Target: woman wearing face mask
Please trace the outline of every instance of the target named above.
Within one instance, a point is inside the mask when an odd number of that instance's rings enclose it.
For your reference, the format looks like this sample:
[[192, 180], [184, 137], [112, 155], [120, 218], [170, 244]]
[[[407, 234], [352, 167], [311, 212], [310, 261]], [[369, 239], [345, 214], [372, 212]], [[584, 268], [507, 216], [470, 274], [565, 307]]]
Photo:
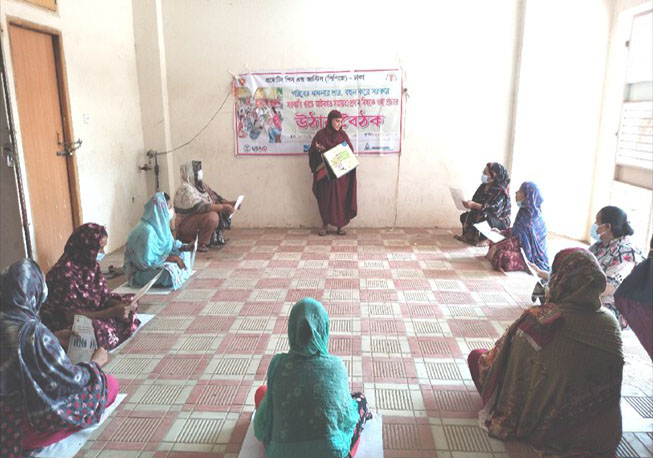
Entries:
[[66, 243], [64, 253], [46, 276], [49, 296], [41, 312], [41, 318], [44, 324], [53, 331], [71, 328], [75, 313], [92, 319], [98, 346], [109, 350], [114, 348], [131, 336], [141, 323], [137, 318], [137, 304], [131, 304], [132, 295], [111, 294], [98, 262], [103, 258], [108, 236], [105, 227], [94, 223], [87, 223], [75, 230]]
[[626, 213], [618, 207], [612, 206], [606, 206], [597, 213], [596, 220], [591, 229], [591, 236], [596, 242], [589, 249], [597, 258], [608, 280], [606, 289], [601, 296], [601, 303], [611, 310], [620, 320], [622, 327], [628, 325], [620, 314], [614, 303], [614, 293], [623, 280], [644, 257], [640, 250], [633, 245], [629, 238], [634, 232], [629, 223]]
[[158, 192], [146, 203], [144, 212], [140, 222], [133, 228], [128, 237], [124, 255], [125, 272], [131, 286], [141, 286], [147, 283], [163, 268], [163, 273], [154, 286], [176, 289], [180, 288], [190, 276], [192, 272], [191, 257], [190, 253], [193, 249], [192, 244], [185, 244], [173, 238], [170, 228], [170, 222], [175, 214], [170, 205], [170, 200], [167, 194]]
[[455, 235], [456, 239], [473, 245], [486, 246], [489, 242], [473, 225], [486, 220], [490, 227], [502, 230], [509, 228], [510, 222], [511, 205], [509, 195], [510, 178], [506, 169], [499, 163], [491, 162], [486, 165], [481, 176], [482, 183], [474, 194], [472, 200], [463, 202], [464, 207], [470, 210], [459, 217], [463, 227], [461, 236]]
[[526, 270], [527, 266], [521, 254], [522, 249], [526, 257], [526, 261], [533, 263], [540, 269], [544, 271], [549, 271], [549, 264], [546, 241], [547, 229], [542, 215], [541, 206], [543, 199], [538, 187], [533, 182], [523, 182], [515, 197], [519, 210], [512, 228], [500, 232], [507, 238], [497, 244], [492, 244], [488, 251], [487, 258], [496, 270], [507, 271]]
[[174, 198], [174, 207], [176, 214], [176, 225], [177, 237], [184, 242], [192, 242], [199, 233], [199, 242], [198, 251], [206, 252], [211, 244], [220, 245], [225, 243], [221, 231], [230, 227], [230, 222], [228, 217], [234, 210], [234, 203], [225, 200], [203, 183], [203, 174], [200, 161], [192, 161], [182, 165], [180, 169], [182, 182], [180, 187], [176, 190]]

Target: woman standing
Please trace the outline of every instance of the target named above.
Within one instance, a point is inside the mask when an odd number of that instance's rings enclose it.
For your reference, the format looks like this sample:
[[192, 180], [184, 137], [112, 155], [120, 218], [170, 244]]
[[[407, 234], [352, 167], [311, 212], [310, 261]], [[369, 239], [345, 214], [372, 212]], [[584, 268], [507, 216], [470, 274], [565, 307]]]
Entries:
[[349, 138], [342, 128], [342, 114], [336, 110], [332, 110], [328, 116], [326, 127], [317, 132], [312, 141], [309, 151], [309, 164], [313, 177], [313, 192], [317, 199], [323, 225], [319, 233], [320, 237], [326, 235], [329, 224], [336, 227], [338, 235], [346, 235], [344, 228], [357, 214], [357, 198], [356, 169], [337, 179], [330, 175], [322, 159], [322, 154], [337, 145], [346, 142], [353, 151], [353, 147]]

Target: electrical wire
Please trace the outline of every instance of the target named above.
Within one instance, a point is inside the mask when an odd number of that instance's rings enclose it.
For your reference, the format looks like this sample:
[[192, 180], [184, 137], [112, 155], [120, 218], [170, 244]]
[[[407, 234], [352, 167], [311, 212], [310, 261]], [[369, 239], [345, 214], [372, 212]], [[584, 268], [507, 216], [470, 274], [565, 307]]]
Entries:
[[188, 145], [194, 141], [207, 128], [216, 117], [220, 113], [233, 89], [230, 89], [226, 94], [221, 104], [217, 110], [210, 118], [207, 122], [191, 139], [184, 143], [178, 146], [167, 151], [159, 152], [154, 153], [158, 156], [161, 155], [166, 155], [176, 151]]

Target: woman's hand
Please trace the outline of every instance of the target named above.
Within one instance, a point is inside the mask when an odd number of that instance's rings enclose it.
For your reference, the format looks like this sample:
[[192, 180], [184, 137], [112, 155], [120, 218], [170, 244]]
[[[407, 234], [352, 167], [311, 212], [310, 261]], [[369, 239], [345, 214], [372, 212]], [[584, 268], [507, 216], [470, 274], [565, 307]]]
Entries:
[[463, 201], [462, 203], [465, 208], [469, 209], [473, 208], [470, 205], [471, 201]]
[[195, 246], [195, 242], [194, 241], [191, 243], [183, 245], [181, 251], [191, 252], [194, 250]]
[[91, 359], [91, 361], [96, 363], [101, 367], [105, 365], [107, 363], [108, 359], [108, 354], [107, 350], [101, 347], [100, 347], [95, 350], [95, 351]]
[[532, 270], [536, 272], [537, 276], [542, 279], [547, 280], [549, 279], [549, 272], [539, 268], [537, 265], [529, 261], [526, 261], [528, 265]]
[[78, 335], [71, 329], [63, 329], [58, 331], [54, 332], [54, 334], [57, 338], [61, 346], [64, 348], [68, 347], [70, 340], [71, 336]]
[[184, 261], [179, 256], [175, 255], [171, 255], [166, 258], [166, 262], [175, 262], [180, 269], [185, 269], [186, 267]]
[[316, 143], [316, 149], [320, 152], [324, 151], [327, 149], [324, 146], [319, 143]]
[[131, 302], [120, 302], [109, 309], [111, 313], [110, 312], [110, 317], [121, 319], [127, 319], [132, 309]]

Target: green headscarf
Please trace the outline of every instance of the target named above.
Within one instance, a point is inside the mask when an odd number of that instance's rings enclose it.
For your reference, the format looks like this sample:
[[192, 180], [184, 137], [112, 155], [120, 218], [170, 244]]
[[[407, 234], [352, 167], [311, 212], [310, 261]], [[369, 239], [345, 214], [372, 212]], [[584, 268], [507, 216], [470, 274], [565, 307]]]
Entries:
[[266, 445], [267, 456], [271, 458], [291, 457], [340, 458], [348, 455], [355, 426], [359, 418], [356, 402], [352, 398], [349, 390], [347, 371], [341, 359], [328, 354], [329, 317], [321, 303], [306, 297], [292, 307], [288, 325], [290, 352], [274, 355], [268, 370], [268, 390], [255, 414], [254, 425], [256, 437]]

